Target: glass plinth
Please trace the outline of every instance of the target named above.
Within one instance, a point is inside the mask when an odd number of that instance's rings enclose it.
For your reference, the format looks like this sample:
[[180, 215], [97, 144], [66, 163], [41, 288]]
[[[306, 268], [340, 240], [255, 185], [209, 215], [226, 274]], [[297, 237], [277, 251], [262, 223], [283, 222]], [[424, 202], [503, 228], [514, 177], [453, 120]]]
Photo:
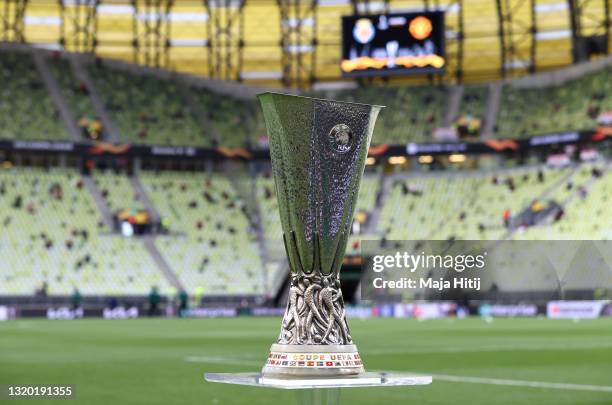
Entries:
[[432, 384], [432, 377], [419, 375], [395, 373], [396, 372], [366, 372], [351, 376], [329, 377], [286, 377], [264, 376], [260, 373], [206, 373], [204, 377], [206, 381], [212, 382], [282, 389], [311, 389], [334, 388], [369, 387], [407, 386], [420, 385]]

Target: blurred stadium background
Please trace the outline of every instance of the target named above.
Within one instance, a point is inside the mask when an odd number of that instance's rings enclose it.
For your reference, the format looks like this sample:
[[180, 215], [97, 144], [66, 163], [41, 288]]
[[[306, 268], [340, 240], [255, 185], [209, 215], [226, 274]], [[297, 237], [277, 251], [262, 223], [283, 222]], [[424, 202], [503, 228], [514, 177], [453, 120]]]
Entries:
[[[0, 322], [0, 373], [0, 383], [75, 383], [80, 401], [250, 403], [292, 400], [288, 394], [213, 386], [200, 382], [202, 371], [246, 371], [259, 368], [274, 337], [287, 297], [287, 264], [270, 164], [265, 126], [255, 94], [267, 90], [386, 105], [376, 126], [342, 274], [355, 337], [368, 368], [434, 373], [435, 385], [419, 390], [359, 390], [345, 394], [347, 403], [397, 402], [447, 403], [602, 404], [612, 402], [612, 271], [612, 251], [604, 249], [593, 267], [542, 273], [532, 264], [508, 260], [481, 294], [465, 291], [447, 297], [419, 292], [374, 304], [360, 300], [361, 240], [375, 241], [385, 248], [391, 240], [608, 241], [612, 238], [612, 181], [611, 162], [612, 108], [611, 5], [608, 0], [381, 0], [245, 0], [0, 0]], [[351, 78], [339, 68], [349, 46], [340, 17], [386, 15], [430, 16], [432, 12], [444, 12], [440, 43], [435, 43], [443, 68], [369, 69]], [[194, 319], [142, 319], [111, 323], [93, 318], [179, 317]]]

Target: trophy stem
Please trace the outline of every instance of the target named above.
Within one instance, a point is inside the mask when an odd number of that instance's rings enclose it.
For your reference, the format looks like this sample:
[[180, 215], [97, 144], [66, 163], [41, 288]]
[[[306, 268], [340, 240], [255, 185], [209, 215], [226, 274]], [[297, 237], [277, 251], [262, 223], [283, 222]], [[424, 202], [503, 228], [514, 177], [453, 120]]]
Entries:
[[265, 374], [289, 375], [296, 376], [348, 375], [365, 372], [357, 348], [353, 343], [346, 320], [344, 304], [339, 280], [335, 274], [324, 276], [316, 273], [307, 275], [293, 275], [292, 278], [288, 302], [277, 343], [272, 345], [267, 362], [262, 371]]
[[287, 345], [325, 345], [332, 344], [341, 345], [352, 344], [352, 340], [346, 320], [346, 315], [340, 282], [335, 274], [325, 276], [318, 273], [303, 275], [292, 275], [287, 307], [283, 320], [279, 337], [277, 343]]

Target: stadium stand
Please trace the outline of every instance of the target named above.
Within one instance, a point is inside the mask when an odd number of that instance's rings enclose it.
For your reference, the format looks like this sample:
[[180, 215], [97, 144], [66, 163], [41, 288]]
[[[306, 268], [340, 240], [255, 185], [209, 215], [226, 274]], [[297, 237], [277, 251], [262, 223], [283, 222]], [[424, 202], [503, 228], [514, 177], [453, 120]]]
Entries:
[[282, 234], [283, 234], [278, 207], [274, 181], [270, 172], [257, 177], [257, 195], [261, 210], [263, 226], [266, 238], [269, 242], [270, 248], [276, 255], [280, 255], [284, 254], [284, 248], [282, 245]]
[[465, 86], [463, 92], [460, 104], [459, 112], [454, 122], [456, 128], [459, 136], [477, 136], [483, 127], [483, 123], [485, 118], [488, 89], [482, 86]]
[[486, 100], [488, 92], [487, 88], [483, 86], [465, 86], [464, 89], [460, 106], [459, 116], [470, 116], [476, 118], [483, 118], [486, 106]]
[[427, 87], [423, 86], [405, 87], [376, 87], [373, 86], [344, 91], [337, 94], [338, 99], [344, 101], [383, 105], [389, 107], [381, 113], [376, 126], [372, 140], [372, 144], [416, 142], [431, 140], [434, 129], [440, 125], [446, 108], [447, 92], [444, 87]]
[[119, 128], [122, 140], [139, 144], [148, 144], [182, 146], [210, 146], [213, 138], [204, 135], [203, 130], [198, 124], [183, 99], [177, 84], [169, 80], [161, 80], [155, 76], [144, 74], [134, 74], [92, 63], [89, 68], [96, 87], [104, 100], [106, 107]]
[[[141, 144], [211, 147], [266, 147], [266, 132], [259, 106], [255, 99], [248, 101], [214, 93], [194, 85], [184, 88], [174, 79], [163, 79], [152, 72], [112, 67], [102, 62], [86, 63], [96, 88], [119, 131], [123, 141]], [[598, 114], [612, 110], [612, 68], [608, 67], [559, 84], [543, 87], [508, 82], [503, 87], [494, 133], [496, 137], [523, 137], [541, 134], [595, 128]], [[432, 141], [432, 134], [442, 123], [449, 105], [448, 89], [443, 86], [367, 86], [338, 92], [333, 96], [341, 100], [386, 105], [377, 124], [373, 138], [373, 145], [385, 143], [396, 144]], [[7, 121], [0, 131], [0, 137], [7, 139], [65, 139], [66, 134], [30, 55], [22, 52], [3, 51], [2, 74], [9, 86], [3, 90], [2, 111], [10, 111], [14, 119]], [[73, 74], [70, 64], [61, 55], [49, 54], [47, 60], [53, 76], [58, 83], [63, 97], [86, 136], [97, 118], [86, 88]], [[478, 134], [478, 128], [474, 131], [475, 120], [482, 120], [485, 113], [488, 91], [486, 86], [465, 85], [453, 125], [468, 127], [470, 135]], [[188, 93], [210, 121], [213, 128], [203, 128], [186, 100], [184, 91]], [[311, 93], [319, 97], [326, 97], [321, 93]]]
[[83, 295], [117, 295], [146, 294], [152, 286], [158, 286], [162, 292], [168, 291], [168, 284], [151, 259], [139, 240], [107, 234], [97, 212], [95, 203], [85, 187], [77, 171], [69, 169], [14, 168], [0, 171], [0, 214], [2, 230], [0, 234], [0, 255], [3, 259], [0, 274], [0, 294], [13, 295], [30, 295], [44, 283], [48, 283], [48, 295], [69, 295], [76, 286]]
[[0, 56], [0, 81], [2, 85], [0, 89], [0, 139], [54, 140], [62, 140], [67, 138], [67, 133], [61, 122], [30, 55], [26, 53], [1, 51]]
[[612, 193], [612, 172], [609, 167], [601, 163], [583, 165], [572, 179], [564, 185], [554, 197], [563, 202], [564, 206], [564, 211], [562, 220], [552, 223], [547, 223], [537, 227], [530, 227], [515, 237], [525, 240], [612, 240], [612, 213], [609, 208], [610, 204], [609, 200]]
[[[347, 252], [358, 253], [360, 239], [486, 239], [491, 240], [509, 238], [524, 240], [610, 238], [612, 218], [607, 207], [612, 184], [612, 174], [603, 162], [556, 169], [539, 166], [479, 172], [460, 172], [447, 174], [395, 175], [393, 185], [384, 205], [377, 233], [351, 237]], [[126, 238], [108, 233], [99, 217], [96, 206], [75, 169], [14, 168], [0, 172], [0, 217], [4, 231], [0, 237], [0, 253], [7, 258], [5, 265], [17, 271], [3, 273], [0, 294], [29, 294], [46, 281], [51, 294], [68, 294], [77, 286], [82, 293], [92, 295], [145, 294], [154, 284], [166, 292], [169, 286], [138, 238]], [[161, 214], [169, 233], [157, 237], [155, 243], [187, 290], [193, 294], [198, 288], [206, 294], [253, 295], [265, 293], [265, 272], [254, 234], [245, 210], [230, 181], [222, 174], [207, 175], [184, 172], [145, 172], [140, 175], [149, 197]], [[507, 208], [514, 216], [529, 207], [535, 200], [558, 201], [564, 209], [564, 215], [560, 220], [512, 230], [504, 227], [502, 213]], [[111, 209], [143, 207], [132, 190], [126, 176], [108, 171], [94, 173], [94, 180]], [[262, 175], [257, 178], [258, 198], [262, 209], [264, 232], [269, 244], [279, 246], [282, 233], [272, 177]], [[372, 211], [381, 179], [373, 175], [365, 177], [356, 211]]]
[[212, 123], [218, 132], [220, 145], [226, 147], [243, 147], [256, 145], [257, 137], [266, 135], [265, 126], [260, 116], [260, 108], [257, 103], [238, 100], [230, 97], [217, 95], [208, 91], [198, 89], [193, 91], [195, 98], [207, 113]]
[[54, 56], [46, 59], [51, 72], [60, 87], [62, 95], [71, 111], [76, 122], [75, 122], [81, 130], [83, 137], [97, 139], [101, 134], [103, 128], [92, 129], [96, 120], [96, 113], [88, 94], [88, 90], [85, 84], [80, 82], [73, 73], [69, 62], [59, 56]]
[[[532, 168], [531, 167], [478, 173], [457, 173], [400, 177], [395, 183], [382, 212], [379, 228], [386, 239], [425, 239], [436, 240], [459, 239], [469, 240], [502, 238], [507, 231], [503, 223], [503, 211], [508, 209], [513, 216], [526, 208], [536, 199], [570, 173], [570, 169]], [[543, 174], [542, 180], [539, 179], [538, 170]]]
[[139, 196], [136, 195], [126, 176], [120, 173], [116, 173], [111, 170], [95, 171], [93, 178], [112, 214], [119, 210], [137, 210], [144, 209], [143, 203], [139, 200]]
[[265, 272], [257, 246], [255, 235], [252, 231], [241, 202], [228, 179], [223, 174], [207, 175], [183, 172], [143, 172], [141, 178], [148, 195], [162, 217], [162, 221], [169, 229], [169, 235], [157, 237], [156, 245], [169, 263], [188, 292], [193, 293], [199, 288], [206, 294], [214, 295], [223, 294], [265, 294], [264, 282]]
[[537, 134], [594, 128], [598, 113], [612, 110], [612, 68], [608, 68], [602, 70], [556, 86], [529, 88], [519, 88], [508, 85], [504, 86], [495, 131], [497, 137], [524, 137]]
[[372, 174], [364, 174], [361, 185], [359, 191], [359, 195], [356, 203], [355, 212], [364, 211], [368, 212], [373, 209], [375, 205], [378, 192], [380, 188], [380, 184], [381, 180], [380, 175]]
[[[404, 181], [396, 181], [386, 199], [380, 219], [379, 228], [383, 233], [385, 239], [427, 239], [431, 231], [444, 223], [446, 211], [457, 212], [466, 203], [473, 185], [463, 177], [451, 178], [443, 178], [438, 181], [433, 178], [425, 176], [417, 176]], [[412, 215], [404, 215], [409, 212]]]

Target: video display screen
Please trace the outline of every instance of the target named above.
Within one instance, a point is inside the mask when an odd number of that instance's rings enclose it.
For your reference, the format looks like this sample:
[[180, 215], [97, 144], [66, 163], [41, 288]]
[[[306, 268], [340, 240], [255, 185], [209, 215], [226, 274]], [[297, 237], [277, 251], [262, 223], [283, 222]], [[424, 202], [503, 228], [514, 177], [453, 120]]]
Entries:
[[346, 16], [342, 20], [342, 30], [343, 36], [341, 70], [344, 77], [375, 76], [418, 73], [434, 73], [443, 72], [446, 64], [444, 34], [444, 13], [440, 11], [433, 12]]

